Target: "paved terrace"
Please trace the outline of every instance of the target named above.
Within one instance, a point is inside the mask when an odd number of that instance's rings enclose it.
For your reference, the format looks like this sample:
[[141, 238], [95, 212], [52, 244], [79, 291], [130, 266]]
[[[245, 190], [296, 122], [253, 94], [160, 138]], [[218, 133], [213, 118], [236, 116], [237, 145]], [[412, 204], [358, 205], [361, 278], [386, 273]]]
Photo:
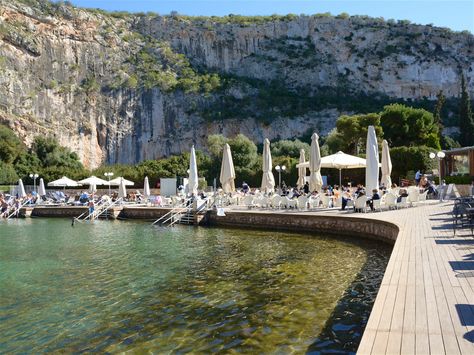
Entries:
[[[474, 239], [470, 235], [470, 230], [459, 231], [453, 236], [452, 223], [449, 213], [452, 208], [452, 203], [429, 203], [421, 206], [393, 211], [363, 214], [345, 213], [336, 211], [316, 212], [270, 212], [271, 214], [300, 215], [336, 215], [342, 217], [375, 219], [394, 223], [400, 228], [388, 265], [357, 354], [474, 354]], [[238, 210], [252, 215], [269, 212], [254, 210], [248, 211]]]

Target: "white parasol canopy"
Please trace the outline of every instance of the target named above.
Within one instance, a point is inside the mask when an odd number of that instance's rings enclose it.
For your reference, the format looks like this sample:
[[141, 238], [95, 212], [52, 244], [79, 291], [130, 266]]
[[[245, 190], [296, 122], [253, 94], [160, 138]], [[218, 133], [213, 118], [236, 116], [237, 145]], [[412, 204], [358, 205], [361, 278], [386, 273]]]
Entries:
[[196, 157], [194, 145], [193, 145], [191, 149], [190, 162], [189, 170], [188, 183], [188, 191], [190, 194], [197, 195], [198, 189], [198, 175]]
[[366, 160], [367, 164], [366, 169], [366, 184], [365, 182], [366, 190], [366, 194], [370, 196], [372, 195], [372, 191], [379, 188], [379, 160], [378, 145], [374, 126], [369, 126], [368, 129], [366, 151]]
[[389, 189], [391, 187], [392, 183], [391, 177], [392, 165], [389, 148], [387, 140], [383, 140], [382, 149], [382, 161], [381, 165], [382, 177], [380, 183], [382, 185]]
[[220, 180], [222, 188], [225, 193], [235, 192], [235, 185], [234, 181], [236, 176], [230, 147], [229, 144], [225, 144], [223, 152], [223, 156], [220, 175]]
[[[303, 187], [305, 183], [306, 169], [305, 167], [299, 167], [298, 170], [298, 176], [297, 187], [299, 188]], [[306, 162], [305, 155], [305, 150], [303, 149], [300, 150], [299, 164], [305, 163]]]
[[[124, 182], [125, 186], [134, 186], [134, 182], [126, 179], [122, 177], [118, 177], [111, 180], [110, 181], [110, 185], [113, 186], [119, 186], [122, 180]], [[106, 182], [106, 185], [108, 185], [108, 182]]]
[[75, 181], [64, 176], [63, 177], [57, 180], [52, 181], [47, 184], [50, 187], [76, 187], [81, 185], [83, 185]]
[[150, 192], [149, 181], [148, 177], [146, 176], [144, 180], [144, 193], [143, 193], [146, 198], [149, 198], [151, 194]]
[[[328, 156], [326, 156], [321, 158], [321, 168], [333, 168], [339, 170], [339, 184], [342, 185], [342, 169], [366, 168], [366, 159], [350, 155], [340, 151], [336, 153]], [[297, 165], [298, 168], [302, 167], [305, 168], [309, 167], [309, 162], [298, 164]]]
[[45, 196], [46, 194], [46, 192], [43, 178], [40, 178], [39, 182], [38, 195], [41, 196]]
[[309, 166], [310, 170], [310, 179], [309, 183], [311, 191], [321, 191], [323, 183], [320, 171], [321, 165], [321, 158], [319, 144], [318, 140], [319, 136], [313, 132], [311, 145]]
[[22, 179], [19, 179], [18, 184], [18, 197], [21, 198], [26, 197], [27, 195], [25, 191], [24, 185]]
[[77, 182], [83, 185], [104, 185], [108, 185], [108, 181], [102, 179], [95, 176], [92, 176], [90, 177], [79, 181]]
[[118, 198], [122, 198], [122, 199], [126, 197], [127, 195], [125, 183], [124, 183], [122, 179], [122, 181], [119, 185], [118, 194]]
[[265, 192], [273, 192], [275, 183], [274, 177], [272, 171], [272, 159], [270, 149], [270, 142], [267, 138], [264, 140], [263, 157], [263, 169], [262, 167], [263, 172], [261, 190]]

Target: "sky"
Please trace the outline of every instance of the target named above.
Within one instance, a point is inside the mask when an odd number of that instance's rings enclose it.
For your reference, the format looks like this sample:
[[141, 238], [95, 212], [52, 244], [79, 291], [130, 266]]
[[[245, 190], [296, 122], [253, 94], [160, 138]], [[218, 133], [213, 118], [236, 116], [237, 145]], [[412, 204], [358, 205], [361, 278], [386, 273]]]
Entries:
[[381, 17], [398, 20], [407, 19], [414, 23], [423, 24], [432, 24], [436, 26], [445, 27], [458, 31], [467, 30], [474, 33], [474, 0], [72, 0], [73, 4], [80, 7], [99, 8], [111, 11], [117, 10], [124, 10], [132, 12], [143, 12], [152, 11], [164, 15], [174, 11], [186, 15], [222, 16], [227, 14], [256, 15], [286, 14], [290, 13], [299, 14], [311, 14], [329, 12], [335, 15], [345, 12], [351, 15], [368, 15], [374, 17]]

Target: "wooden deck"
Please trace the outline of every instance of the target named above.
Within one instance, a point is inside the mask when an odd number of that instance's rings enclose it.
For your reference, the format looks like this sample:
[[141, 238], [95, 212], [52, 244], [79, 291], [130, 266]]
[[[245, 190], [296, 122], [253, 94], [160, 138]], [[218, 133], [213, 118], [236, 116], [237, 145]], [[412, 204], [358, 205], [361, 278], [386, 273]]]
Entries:
[[442, 203], [422, 206], [395, 211], [370, 214], [365, 218], [375, 218], [393, 222], [399, 226], [400, 230], [372, 311], [357, 354], [474, 354], [474, 239], [470, 235], [470, 230], [459, 232], [454, 237], [449, 212], [452, 208], [452, 203]]
[[[369, 319], [358, 350], [358, 354], [404, 354], [474, 354], [474, 239], [470, 234], [470, 229], [458, 230], [454, 236], [450, 212], [453, 206], [452, 202], [427, 201], [426, 204], [394, 211], [387, 211], [367, 214], [342, 212], [337, 210], [328, 210], [320, 212], [273, 211], [272, 213], [286, 215], [336, 215], [342, 218], [353, 217], [386, 221], [396, 224], [400, 231], [397, 238]], [[269, 213], [269, 211], [244, 209], [249, 214]]]

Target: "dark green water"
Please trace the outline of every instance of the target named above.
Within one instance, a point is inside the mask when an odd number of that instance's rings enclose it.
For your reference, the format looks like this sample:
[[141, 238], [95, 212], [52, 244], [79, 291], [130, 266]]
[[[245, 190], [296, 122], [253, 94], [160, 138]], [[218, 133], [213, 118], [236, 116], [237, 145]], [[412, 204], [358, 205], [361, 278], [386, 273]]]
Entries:
[[193, 353], [214, 352], [273, 353], [334, 351], [349, 352], [355, 351], [386, 265], [391, 248], [383, 244], [367, 241], [351, 242], [347, 239], [274, 232], [183, 227], [169, 228], [152, 227], [146, 223], [117, 221], [97, 221], [92, 224], [70, 226], [70, 221], [58, 219], [27, 219], [0, 222], [0, 352], [11, 353], [68, 352], [156, 352]]

